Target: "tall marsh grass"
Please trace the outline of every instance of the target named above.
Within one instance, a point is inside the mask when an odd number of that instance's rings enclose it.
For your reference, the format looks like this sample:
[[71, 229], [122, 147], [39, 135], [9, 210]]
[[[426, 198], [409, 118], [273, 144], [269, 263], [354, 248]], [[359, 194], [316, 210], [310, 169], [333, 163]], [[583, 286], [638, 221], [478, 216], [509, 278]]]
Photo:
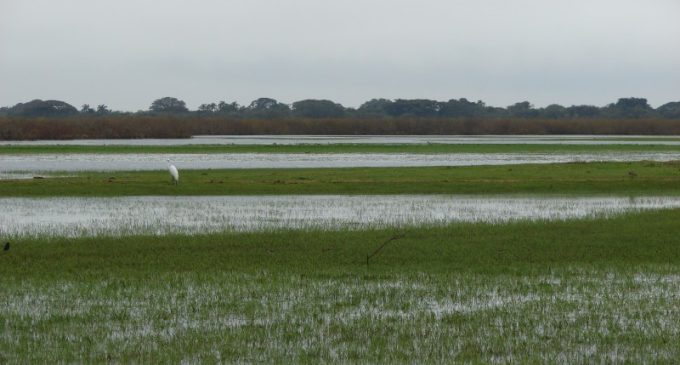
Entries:
[[354, 118], [322, 119], [289, 118], [275, 119], [242, 119], [215, 117], [174, 116], [116, 115], [96, 117], [87, 116], [52, 118], [34, 118], [0, 117], [0, 140], [123, 138], [187, 138], [193, 135], [284, 135], [288, 134], [309, 135], [465, 135], [493, 134], [501, 135], [554, 134], [636, 135], [680, 135], [680, 120], [650, 119], [619, 120], [609, 119], [575, 119], [571, 120], [486, 118], [420, 118], [410, 117], [388, 118]]

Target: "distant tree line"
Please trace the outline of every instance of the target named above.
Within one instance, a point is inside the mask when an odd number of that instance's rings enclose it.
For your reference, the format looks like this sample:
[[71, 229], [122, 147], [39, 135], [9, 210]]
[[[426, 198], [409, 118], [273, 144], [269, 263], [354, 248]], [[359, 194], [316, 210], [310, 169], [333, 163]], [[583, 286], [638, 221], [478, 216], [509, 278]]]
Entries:
[[232, 119], [245, 119], [274, 120], [293, 118], [316, 119], [375, 119], [398, 118], [461, 118], [498, 119], [513, 118], [555, 120], [570, 119], [680, 119], [680, 102], [670, 102], [653, 109], [645, 98], [620, 98], [617, 102], [601, 107], [590, 105], [574, 105], [566, 107], [558, 104], [553, 104], [543, 108], [537, 108], [527, 101], [519, 102], [504, 108], [489, 106], [481, 101], [472, 102], [464, 98], [441, 101], [426, 99], [373, 99], [364, 103], [357, 108], [348, 108], [329, 100], [308, 99], [286, 104], [271, 98], [258, 98], [246, 106], [233, 102], [229, 103], [224, 101], [201, 104], [195, 112], [188, 109], [185, 102], [173, 97], [163, 97], [152, 102], [148, 110], [133, 112], [113, 111], [103, 104], [94, 108], [87, 104], [83, 105], [80, 110], [66, 102], [55, 100], [35, 100], [0, 109], [0, 116], [13, 117], [59, 117], [82, 116], [165, 116], [220, 117]]
[[481, 101], [473, 102], [463, 99], [454, 99], [444, 102], [426, 99], [373, 99], [356, 108], [348, 108], [329, 100], [300, 100], [289, 105], [270, 98], [258, 98], [245, 107], [234, 102], [221, 102], [202, 104], [196, 111], [189, 111], [184, 101], [169, 96], [152, 101], [148, 110], [133, 112], [115, 111], [103, 104], [93, 107], [87, 104], [78, 109], [62, 101], [52, 100], [35, 100], [0, 109], [0, 140], [131, 138], [186, 138], [196, 135], [256, 135], [260, 134], [361, 135], [455, 134], [466, 135], [482, 134], [515, 135], [519, 134], [680, 135], [680, 102], [672, 102], [653, 109], [644, 98], [624, 98], [603, 107], [584, 105], [568, 106], [553, 105], [537, 109], [528, 102], [516, 103], [505, 108], [488, 106]]

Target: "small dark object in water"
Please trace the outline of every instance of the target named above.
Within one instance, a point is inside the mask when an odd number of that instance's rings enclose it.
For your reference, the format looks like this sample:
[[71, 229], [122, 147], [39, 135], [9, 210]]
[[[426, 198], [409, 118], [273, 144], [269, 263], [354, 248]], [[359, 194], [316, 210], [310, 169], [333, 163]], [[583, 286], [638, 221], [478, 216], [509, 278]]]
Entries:
[[10, 247], [10, 243], [8, 242], [6, 242], [3, 249], [5, 251], [9, 251]]
[[44, 179], [44, 177], [40, 176], [34, 176], [33, 179]]

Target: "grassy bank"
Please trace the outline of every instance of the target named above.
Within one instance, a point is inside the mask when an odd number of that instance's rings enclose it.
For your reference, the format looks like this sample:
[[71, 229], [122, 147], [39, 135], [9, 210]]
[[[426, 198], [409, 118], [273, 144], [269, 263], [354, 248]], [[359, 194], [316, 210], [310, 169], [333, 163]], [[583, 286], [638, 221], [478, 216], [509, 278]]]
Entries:
[[[656, 144], [640, 145], [614, 144], [610, 145], [524, 144], [433, 144], [333, 144], [273, 145], [190, 145], [156, 146], [108, 145], [110, 146], [60, 145], [33, 146], [29, 145], [0, 145], [0, 155], [7, 154], [39, 154], [72, 153], [420, 153], [424, 154], [445, 153], [552, 153], [567, 152], [574, 153], [579, 152], [586, 153], [609, 152], [680, 152], [680, 146]], [[653, 140], [645, 139], [646, 142], [653, 143]]]
[[677, 195], [680, 191], [680, 165], [676, 162], [628, 162], [624, 163], [581, 163], [492, 166], [391, 168], [272, 169], [226, 170], [182, 170], [180, 186], [171, 185], [166, 171], [132, 172], [80, 173], [67, 177], [21, 180], [0, 180], [0, 197], [19, 196], [119, 196], [142, 195], [241, 195], [264, 194], [592, 194], [631, 195]]
[[392, 242], [366, 266], [366, 257], [395, 231], [281, 232], [187, 236], [104, 238], [14, 242], [11, 251], [0, 254], [0, 362], [320, 362], [513, 362], [671, 362], [680, 355], [677, 299], [680, 291], [680, 244], [676, 244], [680, 211], [663, 211], [624, 216], [607, 220], [506, 224], [459, 224], [446, 227], [409, 229], [404, 238]]

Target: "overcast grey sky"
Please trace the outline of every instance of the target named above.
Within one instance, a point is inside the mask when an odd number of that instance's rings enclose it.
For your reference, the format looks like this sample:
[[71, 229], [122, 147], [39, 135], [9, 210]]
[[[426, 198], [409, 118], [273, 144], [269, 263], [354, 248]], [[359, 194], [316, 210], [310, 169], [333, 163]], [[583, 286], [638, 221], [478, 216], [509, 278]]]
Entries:
[[204, 102], [224, 100], [246, 104], [258, 97], [272, 97], [287, 103], [307, 98], [327, 98], [351, 107], [374, 97], [447, 99], [464, 97], [502, 107], [526, 99], [540, 107], [551, 103], [604, 105], [621, 97], [637, 96], [648, 98], [653, 106], [680, 99], [680, 0], [417, 0], [193, 0], [108, 0], [0, 0], [0, 107], [37, 98], [63, 100], [75, 105], [104, 103], [117, 110], [147, 109], [153, 99], [171, 95], [186, 101], [191, 110]]

